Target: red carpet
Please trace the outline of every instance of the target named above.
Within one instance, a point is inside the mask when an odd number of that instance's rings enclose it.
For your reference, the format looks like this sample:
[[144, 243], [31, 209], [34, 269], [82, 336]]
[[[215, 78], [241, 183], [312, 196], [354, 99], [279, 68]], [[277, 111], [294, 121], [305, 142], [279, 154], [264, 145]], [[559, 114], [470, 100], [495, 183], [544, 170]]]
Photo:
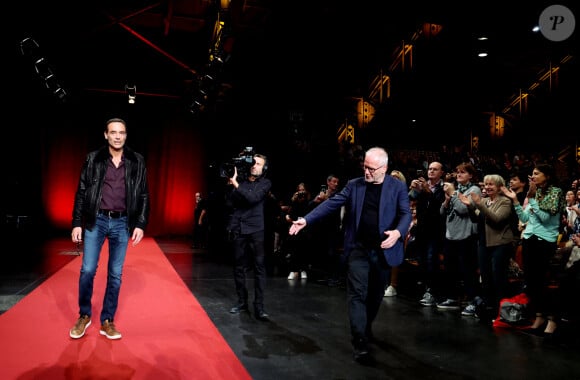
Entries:
[[99, 334], [99, 319], [106, 276], [107, 244], [104, 248], [95, 282], [92, 323], [83, 338], [76, 340], [70, 338], [68, 333], [78, 316], [77, 288], [81, 257], [74, 259], [0, 317], [0, 378], [4, 380], [69, 379], [153, 379], [251, 379], [251, 377], [183, 282], [152, 238], [146, 238], [136, 247], [129, 247], [125, 266], [116, 323], [123, 336], [120, 340], [112, 341]]

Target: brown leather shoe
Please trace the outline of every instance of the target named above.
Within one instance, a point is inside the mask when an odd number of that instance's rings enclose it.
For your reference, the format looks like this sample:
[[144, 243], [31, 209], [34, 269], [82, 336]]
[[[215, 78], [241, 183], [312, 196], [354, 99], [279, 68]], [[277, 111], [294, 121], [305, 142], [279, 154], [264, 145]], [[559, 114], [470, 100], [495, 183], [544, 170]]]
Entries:
[[100, 334], [105, 336], [109, 339], [114, 340], [119, 339], [122, 337], [121, 333], [117, 330], [113, 322], [108, 321], [110, 320], [105, 320], [101, 326], [100, 330]]
[[85, 333], [86, 329], [90, 326], [91, 322], [91, 320], [89, 316], [88, 315], [84, 315], [80, 317], [79, 318], [69, 333], [70, 337], [76, 339], [81, 338]]

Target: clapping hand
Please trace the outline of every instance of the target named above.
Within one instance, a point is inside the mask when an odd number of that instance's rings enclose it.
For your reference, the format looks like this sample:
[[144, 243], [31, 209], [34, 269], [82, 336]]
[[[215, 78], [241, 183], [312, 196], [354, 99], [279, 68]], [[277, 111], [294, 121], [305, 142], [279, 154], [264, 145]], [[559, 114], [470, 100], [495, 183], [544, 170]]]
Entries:
[[470, 200], [468, 196], [462, 193], [458, 193], [457, 196], [460, 201], [467, 206], [471, 205], [470, 204]]
[[517, 201], [517, 196], [515, 192], [509, 188], [508, 188], [505, 186], [501, 186], [500, 189], [503, 193], [503, 194], [509, 198], [513, 201]]
[[537, 188], [536, 184], [533, 180], [531, 176], [529, 176], [529, 186], [527, 194], [528, 199], [529, 198], [534, 198], [537, 190]]
[[451, 197], [455, 191], [455, 187], [453, 183], [449, 182], [444, 182], [443, 187], [446, 196]]

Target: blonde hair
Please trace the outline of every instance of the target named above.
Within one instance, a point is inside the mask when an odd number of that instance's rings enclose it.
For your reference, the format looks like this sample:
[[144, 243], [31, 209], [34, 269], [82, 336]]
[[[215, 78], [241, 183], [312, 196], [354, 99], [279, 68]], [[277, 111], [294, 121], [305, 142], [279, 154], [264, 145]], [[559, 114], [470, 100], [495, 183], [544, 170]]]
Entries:
[[503, 177], [501, 175], [497, 174], [487, 174], [486, 176], [485, 174], [483, 181], [484, 183], [488, 181], [494, 183], [498, 188], [504, 186], [505, 186], [505, 181]]
[[402, 172], [397, 170], [392, 170], [390, 174], [393, 177], [398, 179], [404, 183], [406, 184], [407, 183], [406, 178]]

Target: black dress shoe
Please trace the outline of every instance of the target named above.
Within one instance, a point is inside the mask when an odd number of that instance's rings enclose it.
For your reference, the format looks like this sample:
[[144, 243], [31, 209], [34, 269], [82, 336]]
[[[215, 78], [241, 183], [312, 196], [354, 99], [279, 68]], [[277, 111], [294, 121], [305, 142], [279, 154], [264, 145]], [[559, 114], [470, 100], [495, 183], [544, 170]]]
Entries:
[[358, 340], [353, 346], [354, 348], [353, 353], [353, 357], [356, 362], [362, 365], [368, 366], [374, 364], [374, 360], [370, 354], [366, 341], [362, 340]]
[[362, 364], [366, 364], [370, 357], [367, 341], [365, 338], [355, 338], [352, 340], [353, 348], [353, 356], [354, 360]]
[[353, 356], [355, 361], [360, 364], [365, 365], [373, 364], [372, 363], [372, 359], [368, 350], [355, 348], [353, 352]]
[[256, 310], [255, 314], [257, 319], [264, 321], [265, 321], [269, 320], [269, 316], [263, 309], [261, 310]]
[[245, 303], [240, 303], [238, 304], [237, 304], [230, 309], [230, 313], [234, 314], [238, 314], [241, 312], [245, 312], [249, 310], [248, 305]]
[[542, 336], [544, 335], [544, 331], [548, 323], [548, 321], [546, 320], [537, 327], [536, 328], [528, 327], [524, 329], [525, 332], [538, 336]]
[[558, 325], [553, 322], [551, 322], [555, 324], [553, 326], [549, 326], [551, 325], [547, 324], [546, 327], [547, 330], [548, 326], [553, 327], [551, 332], [543, 331], [543, 337], [547, 339], [548, 340], [555, 341], [559, 336], [560, 330], [558, 329]]

